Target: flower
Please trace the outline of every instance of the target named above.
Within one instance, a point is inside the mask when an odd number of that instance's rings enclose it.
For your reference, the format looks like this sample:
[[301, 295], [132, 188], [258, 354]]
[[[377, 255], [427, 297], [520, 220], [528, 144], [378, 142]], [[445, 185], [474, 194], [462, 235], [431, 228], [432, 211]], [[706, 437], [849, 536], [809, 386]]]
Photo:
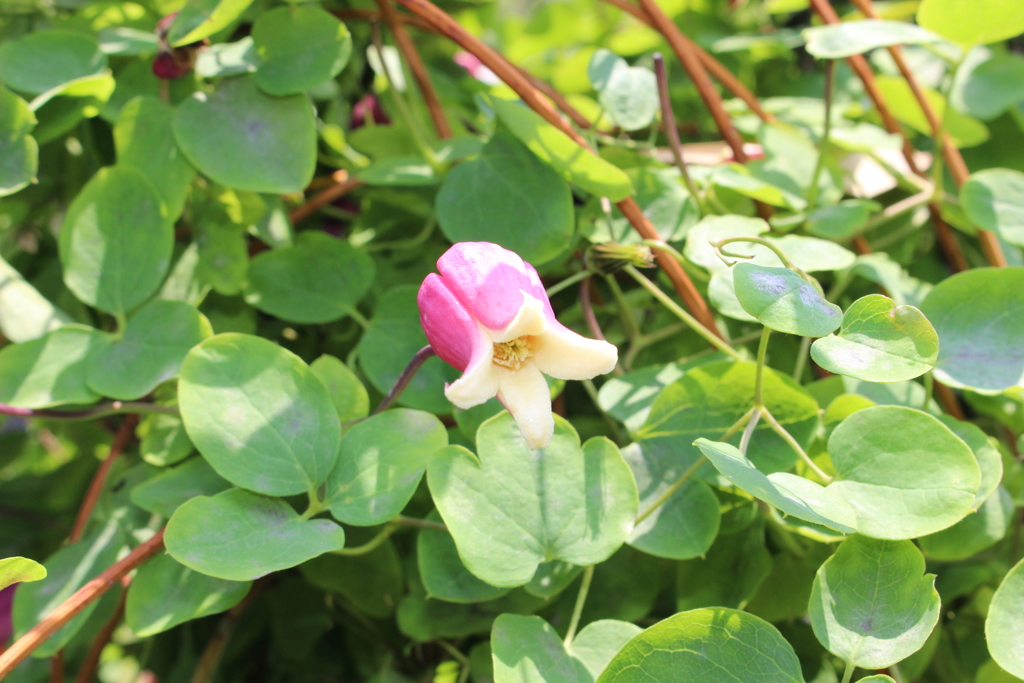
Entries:
[[580, 336], [557, 321], [536, 270], [512, 252], [489, 242], [465, 242], [454, 245], [437, 261], [438, 274], [428, 274], [418, 293], [421, 324], [433, 349], [441, 359], [464, 373], [459, 379], [445, 388], [445, 396], [459, 408], [468, 409], [497, 396], [514, 418], [528, 446], [533, 450], [549, 445], [554, 429], [549, 389], [542, 373], [564, 380], [583, 380], [612, 371], [617, 361], [617, 348], [609, 343]]

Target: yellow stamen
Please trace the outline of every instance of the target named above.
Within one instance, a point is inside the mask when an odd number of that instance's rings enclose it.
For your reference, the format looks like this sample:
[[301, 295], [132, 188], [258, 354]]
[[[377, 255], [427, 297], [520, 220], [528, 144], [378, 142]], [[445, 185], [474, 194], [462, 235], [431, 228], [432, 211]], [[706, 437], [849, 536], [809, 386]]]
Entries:
[[528, 336], [523, 336], [506, 342], [493, 344], [493, 364], [513, 370], [519, 370], [527, 359], [532, 355]]

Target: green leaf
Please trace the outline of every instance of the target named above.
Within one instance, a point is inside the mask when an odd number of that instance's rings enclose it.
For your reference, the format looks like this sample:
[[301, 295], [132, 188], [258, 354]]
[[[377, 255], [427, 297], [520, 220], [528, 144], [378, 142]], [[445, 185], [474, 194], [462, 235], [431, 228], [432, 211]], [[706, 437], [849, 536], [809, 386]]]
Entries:
[[113, 130], [114, 141], [119, 164], [135, 168], [143, 172], [158, 190], [167, 208], [169, 218], [174, 220], [182, 214], [188, 191], [196, 172], [179, 148], [173, 133], [172, 124], [174, 109], [156, 97], [150, 96], [139, 96], [122, 107]]
[[375, 265], [370, 256], [346, 242], [321, 232], [302, 232], [294, 246], [264, 251], [250, 262], [248, 281], [244, 289], [246, 302], [258, 309], [286, 321], [300, 323], [323, 323], [339, 319], [347, 315], [371, 288], [375, 274]]
[[918, 541], [922, 551], [929, 558], [941, 561], [955, 561], [967, 559], [994, 545], [1005, 537], [1013, 518], [1014, 506], [1012, 498], [1005, 488], [999, 487], [979, 508], [951, 527], [936, 533], [921, 537]]
[[158, 554], [140, 567], [128, 591], [125, 609], [125, 620], [136, 636], [143, 638], [167, 631], [180, 624], [229, 609], [242, 600], [251, 588], [251, 582], [227, 581], [198, 573], [186, 567], [167, 554]]
[[941, 37], [912, 23], [874, 19], [865, 19], [809, 28], [802, 32], [807, 43], [805, 49], [819, 59], [837, 59], [865, 53], [876, 48], [892, 46], [926, 44], [942, 41]]
[[578, 144], [562, 132], [547, 122], [539, 115], [517, 102], [492, 97], [490, 102], [494, 110], [511, 132], [523, 142], [539, 158], [553, 167], [567, 180], [595, 196], [606, 196], [615, 203], [633, 194], [632, 184], [624, 172]]
[[169, 267], [175, 234], [161, 197], [151, 181], [140, 170], [119, 165], [101, 169], [84, 187], [69, 206], [60, 230], [59, 244], [65, 284], [81, 301], [114, 315], [124, 315], [144, 301], [157, 290]]
[[[618, 376], [609, 376], [598, 392], [598, 403], [601, 409], [623, 423], [631, 433], [640, 428], [647, 419], [652, 404], [662, 389], [678, 380], [683, 374], [683, 369], [679, 364], [671, 363], [666, 365], [649, 366]], [[725, 359], [716, 357], [712, 362]]]
[[22, 343], [36, 339], [71, 322], [71, 318], [45, 298], [38, 290], [25, 280], [22, 274], [0, 256], [0, 331], [11, 343]]
[[1024, 31], [1024, 8], [1015, 0], [923, 0], [917, 11], [917, 21], [922, 26], [962, 45], [967, 46], [992, 43], [1014, 37]]
[[312, 179], [316, 164], [316, 128], [313, 112], [308, 100], [304, 96], [272, 97], [258, 89], [250, 75], [221, 80], [212, 93], [197, 93], [178, 106], [174, 120], [174, 133], [185, 156], [203, 173], [219, 183], [238, 189], [275, 194], [286, 194], [303, 191]]
[[[690, 478], [673, 492], [668, 491], [684, 472], [676, 457], [668, 457], [658, 448], [645, 448], [641, 442], [631, 444], [621, 451], [633, 474], [639, 491], [639, 510], [642, 515], [657, 504], [656, 508], [634, 528], [627, 541], [631, 546], [651, 555], [672, 559], [687, 559], [703, 555], [711, 546], [719, 532], [720, 518], [719, 501], [708, 485], [694, 478]], [[661, 502], [666, 493], [669, 497]]]
[[448, 173], [437, 196], [438, 221], [446, 237], [452, 242], [471, 241], [484, 241], [496, 243], [515, 252], [528, 262], [541, 263], [550, 260], [565, 250], [574, 230], [574, 216], [572, 194], [568, 185], [552, 167], [541, 161], [512, 135], [499, 131], [491, 139], [477, 158], [461, 163]]
[[241, 292], [246, 280], [250, 265], [247, 240], [242, 226], [236, 224], [199, 218], [194, 228], [198, 257], [196, 272], [199, 280], [219, 294], [232, 296]]
[[47, 575], [47, 571], [44, 566], [30, 559], [22, 557], [8, 557], [0, 560], [0, 592], [13, 584], [19, 583], [43, 580]]
[[593, 54], [588, 71], [591, 81], [599, 92], [599, 101], [610, 116], [623, 130], [632, 131], [644, 128], [651, 124], [660, 106], [657, 83], [654, 73], [644, 67], [630, 67], [625, 60], [604, 49], [599, 49]]
[[[677, 564], [676, 581], [676, 610], [681, 611], [712, 606], [733, 607], [742, 607], [754, 596], [771, 571], [774, 562], [765, 545], [765, 526], [762, 520], [757, 520], [738, 532], [721, 537], [703, 557], [682, 561]], [[726, 575], [730, 577], [729, 581], [722, 582], [719, 578]]]
[[140, 454], [147, 463], [160, 467], [164, 467], [178, 463], [194, 452], [195, 449], [185, 430], [180, 415], [154, 414], [144, 417], [137, 430], [137, 435], [141, 437]]
[[796, 273], [786, 268], [765, 267], [747, 263], [740, 263], [734, 266], [736, 294], [739, 301], [745, 311], [773, 330], [810, 337], [824, 337], [839, 327], [843, 313], [839, 307], [827, 301], [815, 287]]
[[366, 417], [369, 413], [369, 397], [366, 389], [358, 378], [349, 367], [333, 356], [324, 354], [310, 364], [310, 368], [326, 387], [338, 413], [339, 420], [343, 423], [350, 422]]
[[400, 557], [392, 541], [387, 541], [369, 553], [355, 556], [344, 556], [325, 554], [304, 563], [299, 567], [303, 577], [315, 587], [344, 597], [359, 611], [374, 619], [382, 619], [391, 617], [406, 591], [405, 581]]
[[76, 79], [101, 73], [107, 68], [107, 58], [101, 51], [97, 39], [91, 34], [74, 30], [60, 29], [33, 31], [15, 40], [7, 39], [0, 47], [0, 81], [13, 90], [35, 95], [44, 93]]
[[145, 305], [130, 319], [121, 338], [97, 347], [88, 358], [88, 383], [90, 388], [100, 395], [122, 400], [138, 399], [150, 393], [161, 383], [177, 376], [188, 351], [213, 333], [209, 323], [192, 305], [182, 302], [156, 299]]
[[702, 438], [695, 442], [702, 452], [728, 480], [751, 495], [777, 508], [784, 513], [812, 523], [823, 525], [845, 534], [856, 532], [856, 517], [854, 511], [846, 501], [834, 491], [802, 477], [784, 472], [778, 472], [767, 476], [763, 474], [735, 447], [727, 443], [715, 442]]
[[911, 541], [893, 541], [877, 540], [857, 535], [844, 541], [833, 556], [822, 565], [815, 578], [809, 605], [811, 624], [818, 639], [825, 648], [850, 664], [869, 669], [885, 668], [899, 662], [922, 647], [938, 621], [940, 606], [939, 593], [934, 589], [935, 575], [924, 575], [925, 564], [923, 556]]
[[252, 37], [259, 62], [254, 76], [256, 84], [267, 94], [278, 96], [301, 93], [338, 75], [347, 63], [352, 51], [352, 40], [346, 26], [335, 17], [319, 7], [290, 6], [277, 8], [260, 14], [252, 26]]
[[956, 110], [985, 121], [996, 119], [1012, 106], [1024, 99], [1024, 58], [1015, 54], [995, 54], [984, 48], [975, 48], [965, 58], [957, 72], [950, 96], [950, 101]]
[[[757, 237], [770, 230], [768, 223], [762, 219], [733, 215], [725, 216], [706, 216], [687, 232], [684, 254], [689, 261], [707, 270], [712, 271], [728, 268], [726, 264], [719, 258], [712, 244], [733, 237]], [[735, 243], [727, 246], [728, 250], [738, 253], [746, 253], [750, 245], [745, 243]]]
[[965, 387], [983, 392], [996, 393], [1024, 383], [1024, 347], [1019, 343], [1024, 336], [1024, 268], [982, 268], [959, 273], [940, 282], [928, 295], [920, 308], [938, 332], [940, 343], [939, 356], [935, 371], [936, 379], [953, 387]]
[[363, 420], [348, 430], [342, 438], [336, 467], [327, 479], [325, 489], [325, 502], [334, 517], [344, 523], [359, 526], [370, 526], [383, 523], [401, 512], [414, 494], [432, 454], [448, 445], [447, 431], [439, 420], [429, 413], [406, 409], [392, 409]]
[[185, 45], [202, 40], [226, 28], [242, 15], [253, 0], [188, 0], [178, 13], [168, 31], [167, 40], [174, 47]]
[[970, 447], [979, 467], [981, 474], [981, 484], [975, 495], [973, 509], [978, 509], [995, 491], [1003, 478], [1003, 468], [1002, 457], [992, 438], [975, 425], [970, 423], [961, 421], [947, 415], [939, 415], [938, 419]]
[[[109, 522], [92, 533], [88, 534], [79, 542], [62, 547], [49, 557], [44, 564], [47, 574], [45, 579], [20, 586], [17, 590], [11, 614], [15, 635], [19, 638], [61, 605], [79, 589], [115, 562], [124, 542], [124, 535], [117, 522]], [[67, 644], [83, 626], [99, 603], [93, 601], [45, 641], [32, 654], [37, 657], [52, 656]]]
[[969, 219], [979, 228], [995, 232], [1006, 241], [1019, 246], [1024, 245], [1024, 174], [1019, 171], [998, 168], [985, 170], [974, 174], [961, 186], [960, 193], [961, 204]]
[[592, 683], [619, 649], [640, 631], [639, 627], [621, 621], [604, 620], [591, 623], [578, 633], [570, 645], [564, 645], [552, 627], [540, 617], [503, 614], [495, 620], [491, 636], [491, 643], [495, 683]]
[[29, 133], [36, 124], [36, 118], [26, 102], [6, 88], [0, 85], [0, 197], [10, 195], [35, 182], [38, 168], [38, 143]]
[[[475, 603], [496, 599], [510, 592], [508, 588], [495, 587], [477, 578], [465, 566], [460, 558], [452, 535], [447, 531], [425, 528], [420, 530], [417, 537], [416, 554], [420, 577], [429, 598], [458, 603]], [[440, 517], [435, 511], [430, 514], [427, 519], [440, 522]]]
[[992, 599], [985, 624], [985, 632], [989, 651], [994, 659], [1003, 669], [1017, 677], [1024, 677], [1024, 640], [1020, 636], [1024, 629], [1024, 561], [1020, 561], [1005, 577]]
[[356, 172], [356, 178], [367, 185], [406, 187], [432, 186], [441, 181], [433, 168], [419, 156], [403, 156], [379, 160]]
[[972, 511], [975, 495], [981, 483], [979, 467], [969, 447], [936, 418], [917, 410], [899, 406], [876, 406], [855, 412], [836, 427], [828, 441], [828, 451], [835, 468], [835, 478], [828, 488], [833, 488], [849, 502], [857, 513], [857, 531], [873, 538], [896, 540], [915, 538], [950, 527]]
[[[358, 347], [359, 362], [367, 377], [377, 390], [385, 394], [392, 388], [413, 356], [428, 343], [419, 321], [419, 310], [416, 302], [417, 286], [399, 286], [385, 292], [379, 297], [370, 328], [363, 334]], [[445, 383], [454, 381], [459, 375], [456, 370], [437, 358], [430, 358], [419, 370], [398, 400], [398, 404], [440, 414], [448, 413], [453, 409], [444, 394]]]
[[268, 495], [290, 495], [311, 491], [326, 480], [335, 464], [340, 440], [340, 427], [336, 411], [326, 389], [303, 361], [290, 352], [265, 339], [234, 333], [213, 336], [191, 350], [182, 367], [179, 388], [180, 411], [189, 437], [218, 473], [234, 484]]
[[[705, 365], [691, 369], [680, 379], [663, 390], [652, 406], [647, 422], [637, 435], [648, 459], [652, 457], [664, 459], [671, 467], [661, 476], [672, 482], [703, 455], [693, 442], [700, 437], [716, 440], [748, 411], [753, 402], [756, 367], [753, 363], [728, 361]], [[819, 405], [802, 387], [788, 377], [766, 368], [763, 374], [763, 394], [766, 407], [800, 444], [807, 447], [818, 424]], [[754, 431], [748, 451], [749, 458], [763, 473], [789, 470], [798, 456], [763, 420]], [[703, 478], [714, 480], [717, 475], [712, 466], [708, 465], [697, 473]], [[736, 434], [730, 441], [738, 445], [741, 434]]]
[[806, 200], [763, 179], [755, 176], [747, 167], [734, 163], [730, 163], [715, 170], [710, 179], [713, 185], [729, 189], [749, 198], [775, 206], [799, 211], [806, 207]]
[[525, 584], [524, 590], [532, 595], [549, 600], [558, 595], [564, 590], [583, 572], [584, 568], [573, 564], [556, 560], [541, 564], [529, 583]]
[[201, 457], [196, 457], [178, 466], [161, 473], [135, 486], [131, 491], [131, 502], [150, 513], [169, 518], [184, 503], [198, 496], [212, 496], [232, 487], [229, 482], [223, 478]]
[[[876, 80], [879, 89], [893, 115], [901, 122], [925, 136], [933, 136], [933, 131], [929, 122], [908, 84], [901, 76], [879, 76]], [[986, 126], [978, 120], [960, 113], [951, 107], [947, 113], [947, 103], [943, 95], [925, 86], [921, 86], [926, 98], [941, 121], [945, 116], [945, 127], [957, 148], [975, 147], [989, 139], [989, 132]]]
[[846, 240], [854, 237], [861, 227], [865, 225], [873, 213], [881, 210], [881, 205], [876, 202], [860, 199], [841, 200], [837, 205], [817, 208], [808, 214], [805, 229], [809, 234], [835, 240]]
[[743, 683], [803, 683], [800, 664], [792, 647], [773, 626], [755, 616], [736, 610], [720, 608], [707, 608], [680, 613], [661, 621], [630, 640], [614, 658], [598, 679], [598, 683], [649, 683], [653, 681], [676, 681], [691, 680], [703, 683], [737, 683], [736, 672], [744, 672]]
[[324, 519], [304, 520], [284, 500], [265, 497], [239, 489], [231, 489], [211, 497], [196, 497], [177, 508], [166, 528], [165, 541], [168, 552], [180, 563], [203, 574], [233, 581], [253, 580], [269, 573], [293, 567], [321, 554], [343, 548], [345, 541], [344, 530], [332, 521]]
[[632, 528], [637, 508], [636, 485], [616, 446], [604, 438], [591, 439], [581, 448], [578, 435], [569, 424], [556, 415], [555, 435], [550, 446], [533, 452], [527, 447], [512, 417], [506, 411], [482, 424], [477, 434], [478, 458], [464, 448], [454, 445], [435, 454], [428, 466], [428, 485], [439, 511], [454, 538], [464, 564], [480, 579], [496, 586], [516, 586], [528, 583], [541, 563], [555, 558], [583, 566], [606, 560], [625, 540]]
[[24, 408], [42, 408], [65, 404], [90, 404], [101, 397], [87, 386], [87, 356], [105, 342], [103, 334], [91, 328], [78, 325], [67, 325], [35, 340], [5, 347], [0, 352], [0, 402]]
[[811, 345], [811, 356], [818, 365], [831, 372], [873, 382], [888, 382], [908, 380], [926, 373], [934, 367], [939, 351], [939, 338], [932, 325], [918, 309], [908, 305], [898, 306], [886, 296], [875, 294], [859, 298], [846, 311], [838, 335], [819, 338]]

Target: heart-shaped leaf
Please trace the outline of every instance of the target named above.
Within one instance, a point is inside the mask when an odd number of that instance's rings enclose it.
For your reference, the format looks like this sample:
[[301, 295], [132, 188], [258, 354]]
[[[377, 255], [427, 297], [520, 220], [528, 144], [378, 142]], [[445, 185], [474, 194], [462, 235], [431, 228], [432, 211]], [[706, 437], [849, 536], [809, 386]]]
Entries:
[[922, 647], [938, 621], [940, 605], [939, 593], [934, 589], [935, 575], [923, 574], [925, 567], [924, 557], [911, 541], [884, 541], [856, 535], [843, 542], [834, 555], [823, 564], [816, 574], [809, 605], [811, 624], [818, 639], [826, 649], [851, 664], [869, 669], [885, 668], [902, 660]]
[[812, 344], [811, 355], [815, 362], [828, 371], [872, 382], [890, 382], [908, 380], [924, 374], [933, 368], [939, 353], [939, 338], [932, 325], [918, 309], [908, 305], [898, 306], [889, 298], [878, 293], [857, 299], [846, 311], [838, 335], [819, 338]]
[[103, 334], [91, 328], [79, 325], [68, 325], [53, 331], [38, 339], [5, 347], [0, 352], [0, 402], [26, 408], [41, 408], [65, 404], [86, 404], [95, 402], [101, 397], [87, 385], [88, 355], [105, 343]]
[[804, 683], [800, 663], [792, 647], [772, 625], [755, 616], [737, 610], [721, 608], [704, 608], [676, 614], [647, 629], [628, 642], [613, 659], [598, 679], [598, 683], [649, 683], [653, 681], [699, 681], [703, 683], [736, 683], [738, 671], [746, 672], [742, 680], [760, 683]]
[[269, 495], [288, 495], [309, 492], [326, 480], [337, 460], [340, 429], [336, 411], [325, 387], [297, 356], [268, 340], [248, 335], [229, 333], [209, 338], [189, 352], [182, 367], [179, 383], [179, 401], [183, 422], [193, 443], [219, 474], [236, 485]]
[[605, 560], [624, 542], [632, 528], [637, 508], [637, 489], [629, 469], [615, 445], [605, 438], [593, 438], [581, 447], [577, 434], [570, 424], [557, 416], [554, 438], [548, 447], [531, 452], [510, 414], [504, 412], [482, 424], [477, 435], [478, 458], [464, 448], [455, 445], [436, 453], [428, 467], [428, 483], [438, 510], [452, 534], [464, 564], [474, 575], [495, 586], [518, 586], [529, 582], [542, 562], [557, 559], [584, 566]]
[[838, 59], [860, 54], [882, 47], [933, 43], [942, 41], [941, 37], [912, 23], [900, 21], [868, 19], [856, 21], [846, 21], [839, 23], [805, 29], [802, 33], [807, 41], [806, 50], [819, 59]]
[[982, 392], [997, 393], [1013, 386], [1024, 384], [1024, 346], [1019, 342], [1024, 336], [1024, 268], [982, 268], [959, 273], [942, 281], [928, 295], [920, 307], [939, 335], [940, 347], [935, 373], [938, 380], [955, 387], [968, 387]]
[[578, 633], [569, 645], [564, 645], [552, 627], [540, 617], [503, 614], [496, 619], [492, 630], [491, 641], [495, 683], [593, 683], [622, 646], [642, 630], [631, 623], [614, 620], [601, 620], [590, 623]]
[[232, 581], [253, 580], [269, 573], [293, 567], [321, 554], [344, 548], [345, 534], [342, 528], [333, 522], [325, 519], [305, 520], [284, 500], [262, 496], [239, 489], [231, 489], [210, 497], [196, 497], [177, 508], [166, 528], [165, 541], [168, 552], [180, 563], [203, 574]]
[[647, 126], [652, 122], [659, 107], [659, 98], [656, 77], [650, 70], [642, 67], [630, 67], [624, 59], [605, 49], [599, 49], [594, 54], [588, 67], [588, 75], [593, 85], [599, 92], [600, 103], [620, 127], [628, 131], [638, 130]]
[[786, 268], [765, 267], [747, 263], [740, 263], [734, 266], [736, 295], [744, 310], [766, 326], [777, 331], [811, 337], [823, 337], [838, 328], [842, 319], [842, 312], [839, 307], [827, 301], [815, 287], [796, 273]]
[[969, 447], [937, 419], [921, 411], [900, 406], [876, 406], [857, 411], [845, 419], [836, 427], [828, 441], [828, 451], [835, 468], [835, 478], [828, 488], [834, 489], [847, 500], [856, 512], [858, 533], [880, 539], [899, 540], [915, 538], [950, 527], [971, 512], [981, 480], [979, 467]]
[[283, 6], [260, 14], [252, 27], [252, 40], [259, 59], [254, 78], [257, 85], [269, 95], [280, 96], [301, 93], [337, 76], [347, 63], [352, 51], [352, 39], [344, 23], [320, 7], [308, 6]]

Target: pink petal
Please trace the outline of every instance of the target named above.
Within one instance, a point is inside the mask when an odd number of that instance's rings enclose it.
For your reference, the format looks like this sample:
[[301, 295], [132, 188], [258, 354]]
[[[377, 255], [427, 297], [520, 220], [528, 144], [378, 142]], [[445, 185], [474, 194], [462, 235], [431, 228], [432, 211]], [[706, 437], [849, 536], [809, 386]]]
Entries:
[[440, 276], [432, 273], [423, 282], [417, 296], [421, 324], [431, 346], [440, 358], [460, 371], [464, 371], [470, 364], [475, 356], [488, 349], [480, 349], [481, 337], [477, 323], [455, 296]]
[[463, 305], [484, 327], [494, 330], [506, 327], [514, 318], [523, 304], [522, 292], [526, 291], [544, 303], [549, 312], [550, 305], [536, 271], [513, 252], [488, 242], [462, 242], [454, 245], [437, 262], [438, 269], [446, 284]]

